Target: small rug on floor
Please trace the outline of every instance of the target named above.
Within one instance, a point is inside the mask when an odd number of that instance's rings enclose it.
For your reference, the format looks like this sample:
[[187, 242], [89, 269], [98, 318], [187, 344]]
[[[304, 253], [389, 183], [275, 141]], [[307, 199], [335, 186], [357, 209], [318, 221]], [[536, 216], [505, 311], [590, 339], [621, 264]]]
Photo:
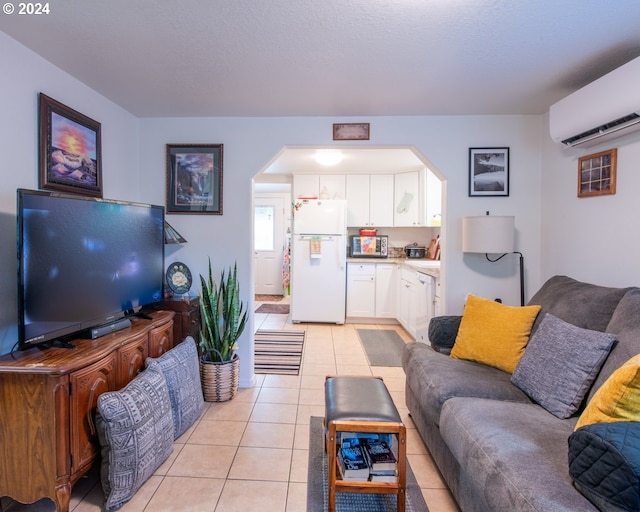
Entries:
[[356, 329], [371, 366], [400, 367], [403, 348], [405, 343], [396, 331], [392, 329]]
[[[310, 426], [309, 455], [307, 483], [307, 512], [326, 512], [328, 508], [327, 459], [323, 444], [323, 429], [321, 417], [310, 417]], [[397, 512], [397, 495], [367, 494], [344, 493], [340, 492], [336, 494], [336, 512]], [[429, 512], [421, 491], [407, 460], [406, 475], [406, 512]]]
[[254, 355], [255, 353], [254, 368], [255, 373], [266, 374], [298, 375], [302, 358], [305, 331], [288, 331], [266, 330], [258, 330], [255, 334]]
[[258, 302], [277, 302], [281, 301], [284, 297], [283, 295], [257, 294], [255, 294], [255, 301]]
[[256, 313], [279, 314], [289, 314], [290, 308], [289, 304], [278, 304], [266, 303], [268, 304], [263, 304], [258, 307], [255, 311]]

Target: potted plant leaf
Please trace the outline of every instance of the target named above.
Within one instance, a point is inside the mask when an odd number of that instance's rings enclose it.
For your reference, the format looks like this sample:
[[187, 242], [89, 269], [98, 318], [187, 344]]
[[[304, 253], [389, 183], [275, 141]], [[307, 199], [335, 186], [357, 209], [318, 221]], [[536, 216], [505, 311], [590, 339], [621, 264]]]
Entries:
[[247, 316], [247, 312], [239, 295], [239, 285], [237, 277], [237, 263], [226, 271], [222, 270], [219, 284], [213, 280], [211, 265], [209, 258], [208, 279], [200, 275], [201, 287], [200, 305], [201, 309], [200, 354], [200, 370], [203, 392], [205, 401], [221, 402], [232, 399], [237, 393], [239, 377], [239, 358], [236, 352], [238, 346], [237, 342], [245, 327]]

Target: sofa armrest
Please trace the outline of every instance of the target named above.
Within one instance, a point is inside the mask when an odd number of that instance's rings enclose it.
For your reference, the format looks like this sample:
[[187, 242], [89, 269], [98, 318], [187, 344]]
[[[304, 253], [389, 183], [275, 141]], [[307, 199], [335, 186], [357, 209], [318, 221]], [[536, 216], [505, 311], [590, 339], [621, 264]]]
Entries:
[[453, 316], [438, 316], [431, 319], [429, 324], [428, 335], [432, 348], [438, 352], [449, 354], [454, 345], [462, 317], [458, 315]]

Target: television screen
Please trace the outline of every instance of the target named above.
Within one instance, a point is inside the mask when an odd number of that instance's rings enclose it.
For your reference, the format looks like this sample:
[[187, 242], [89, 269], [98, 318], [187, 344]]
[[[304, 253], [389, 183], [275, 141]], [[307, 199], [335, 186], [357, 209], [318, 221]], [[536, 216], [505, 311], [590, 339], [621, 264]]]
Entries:
[[21, 348], [62, 338], [96, 326], [115, 321], [162, 299], [164, 272], [164, 207], [158, 206], [19, 189], [18, 194], [18, 274], [19, 344]]

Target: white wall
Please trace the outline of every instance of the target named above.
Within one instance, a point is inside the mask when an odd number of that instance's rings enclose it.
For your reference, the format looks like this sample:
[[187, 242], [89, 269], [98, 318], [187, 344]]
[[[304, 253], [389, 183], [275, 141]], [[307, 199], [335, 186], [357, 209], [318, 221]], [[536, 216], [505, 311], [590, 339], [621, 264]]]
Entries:
[[0, 168], [0, 263], [4, 270], [0, 274], [0, 354], [9, 351], [17, 340], [17, 314], [16, 205], [16, 188], [38, 189], [38, 93], [42, 92], [53, 98], [101, 123], [102, 141], [104, 196], [122, 199], [137, 199], [140, 182], [137, 175], [138, 155], [138, 119], [52, 65], [0, 31], [0, 69], [4, 70], [0, 86], [0, 138], [2, 161]]
[[[638, 224], [640, 217], [640, 171], [640, 134], [636, 133], [589, 148], [565, 150], [554, 144], [548, 135], [543, 140], [542, 186], [544, 191], [541, 221], [541, 266], [543, 279], [558, 274], [568, 275], [577, 279], [607, 286], [640, 286], [640, 240]], [[578, 157], [617, 147], [617, 181], [616, 194], [582, 198], [577, 198], [578, 166]], [[545, 126], [549, 122], [545, 116]]]
[[[488, 264], [476, 255], [462, 255], [460, 240], [461, 217], [467, 215], [481, 215], [487, 210], [496, 215], [516, 215], [517, 247], [527, 256], [528, 298], [539, 284], [540, 144], [541, 117], [537, 116], [415, 117], [358, 118], [357, 122], [371, 122], [372, 139], [364, 145], [413, 145], [429, 160], [431, 165], [447, 178], [448, 210], [442, 231], [445, 245], [443, 271], [447, 285], [446, 312], [460, 313], [466, 292], [500, 298], [511, 304], [519, 304], [519, 286], [516, 257], [497, 264]], [[196, 276], [204, 271], [209, 255], [217, 270], [237, 260], [240, 276], [251, 276], [241, 281], [243, 300], [251, 300], [252, 224], [251, 180], [283, 147], [299, 145], [332, 145], [332, 123], [353, 120], [316, 117], [301, 118], [224, 118], [140, 119], [140, 180], [145, 186], [141, 187], [140, 201], [164, 203], [165, 163], [165, 143], [224, 143], [223, 190], [223, 216], [171, 215], [168, 221], [190, 241], [171, 256], [186, 263]], [[511, 149], [511, 197], [489, 198], [468, 198], [468, 147], [487, 147], [508, 145]], [[249, 340], [254, 328], [250, 325], [241, 342], [240, 357], [248, 362], [253, 356]], [[241, 382], [247, 383], [252, 378], [241, 367]]]

